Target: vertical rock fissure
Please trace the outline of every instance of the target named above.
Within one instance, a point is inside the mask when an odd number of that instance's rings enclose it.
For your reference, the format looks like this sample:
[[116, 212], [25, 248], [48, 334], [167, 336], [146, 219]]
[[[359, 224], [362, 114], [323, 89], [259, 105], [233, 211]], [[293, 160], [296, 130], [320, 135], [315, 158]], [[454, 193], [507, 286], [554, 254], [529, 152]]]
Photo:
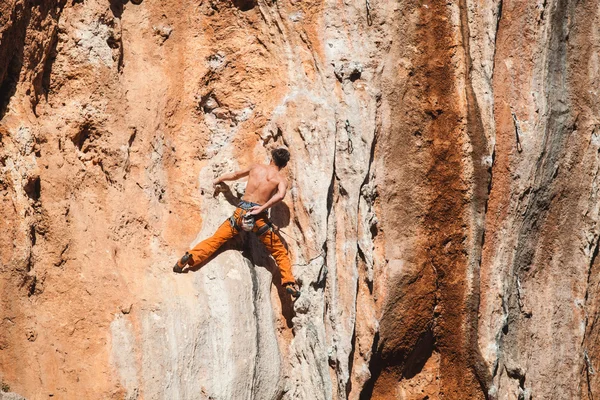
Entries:
[[585, 354], [585, 358], [586, 366], [585, 364], [586, 376], [586, 381], [589, 400], [594, 400], [593, 390], [592, 389], [591, 378], [590, 376], [593, 371], [591, 371], [591, 363], [587, 354]]
[[[352, 347], [349, 354], [348, 373], [350, 379], [347, 380], [345, 390], [345, 396], [347, 399], [351, 392], [352, 388], [352, 382], [351, 375], [352, 377], [354, 359], [357, 343], [356, 344], [357, 339], [356, 332], [356, 323], [355, 321], [351, 341]], [[358, 286], [357, 284], [356, 297], [358, 300]], [[354, 306], [356, 308], [356, 302]]]
[[480, 274], [481, 260], [485, 228], [486, 209], [489, 195], [491, 180], [491, 165], [486, 167], [483, 160], [487, 158], [488, 146], [478, 101], [473, 88], [472, 75], [472, 61], [470, 45], [470, 32], [466, 0], [460, 0], [461, 32], [465, 57], [466, 80], [467, 120], [466, 128], [472, 147], [471, 159], [473, 167], [473, 197], [471, 201], [472, 214], [471, 218], [472, 240], [469, 261], [471, 272], [470, 290], [467, 296], [467, 310], [468, 308], [466, 338], [471, 366], [486, 398], [491, 382], [491, 376], [478, 345], [479, 306], [480, 300]]
[[[27, 7], [25, 2], [19, 4], [13, 10], [11, 18], [14, 22], [9, 27], [7, 31], [3, 33], [3, 38], [8, 38], [11, 44], [9, 54], [13, 55], [6, 58], [8, 60], [4, 74], [0, 76], [2, 79], [0, 82], [0, 120], [2, 120], [7, 110], [8, 105], [17, 88], [20, 78], [24, 60], [23, 60], [25, 48], [26, 31], [31, 17], [31, 12]], [[19, 14], [25, 13], [25, 16], [20, 21]]]
[[593, 400], [594, 398], [592, 384], [592, 379], [591, 375], [595, 373], [592, 362], [588, 353], [588, 348], [589, 334], [593, 333], [597, 316], [595, 315], [590, 316], [587, 309], [588, 305], [592, 275], [600, 248], [600, 240], [598, 235], [594, 235], [593, 250], [588, 267], [588, 271], [586, 283], [586, 289], [583, 307], [585, 307], [585, 327], [582, 339], [581, 346], [583, 350], [583, 362], [582, 369], [584, 369], [585, 373], [587, 389], [589, 400]]
[[249, 266], [249, 270], [252, 284], [252, 293], [253, 313], [255, 328], [255, 347], [256, 351], [254, 361], [253, 360], [251, 392], [253, 395], [258, 392], [258, 385], [260, 382], [258, 375], [260, 371], [258, 369], [258, 359], [260, 358], [261, 344], [260, 319], [258, 313], [258, 308], [262, 306], [259, 301], [259, 283], [255, 268], [256, 268], [256, 263], [252, 262]]
[[593, 248], [592, 253], [588, 267], [588, 270], [586, 283], [585, 302], [587, 302], [589, 296], [589, 292], [591, 283], [591, 278], [594, 264], [598, 255], [599, 251], [600, 238], [596, 233], [594, 236], [594, 241], [591, 245]]
[[496, 55], [497, 47], [498, 33], [500, 29], [500, 23], [502, 19], [503, 5], [503, 1], [505, 0], [499, 0], [498, 3], [496, 14], [496, 23], [494, 35], [494, 50], [492, 56], [492, 75], [493, 77], [493, 72], [495, 69]]
[[66, 4], [67, 0], [58, 0], [55, 7], [50, 8], [49, 12], [53, 14], [55, 22], [50, 33], [51, 38], [40, 62], [42, 66], [41, 70], [33, 80], [35, 95], [32, 105], [33, 112], [37, 117], [37, 112], [36, 108], [38, 104], [40, 95], [43, 95], [47, 102], [51, 84], [51, 79], [52, 69], [56, 56], [56, 51], [59, 40], [58, 36], [59, 32], [59, 25], [63, 10]]
[[[322, 251], [323, 261], [323, 276], [320, 272], [317, 281], [319, 282], [314, 282], [315, 289], [319, 287], [325, 291], [326, 289], [327, 276], [329, 275], [328, 254], [329, 256], [329, 226], [330, 216], [332, 212], [335, 180], [336, 180], [335, 173], [335, 151], [334, 156], [332, 169], [331, 180], [328, 188], [327, 195], [326, 210], [327, 208], [326, 219], [326, 229], [325, 237], [326, 239], [323, 243]], [[325, 306], [324, 311], [323, 319], [325, 322], [325, 316], [327, 308]]]

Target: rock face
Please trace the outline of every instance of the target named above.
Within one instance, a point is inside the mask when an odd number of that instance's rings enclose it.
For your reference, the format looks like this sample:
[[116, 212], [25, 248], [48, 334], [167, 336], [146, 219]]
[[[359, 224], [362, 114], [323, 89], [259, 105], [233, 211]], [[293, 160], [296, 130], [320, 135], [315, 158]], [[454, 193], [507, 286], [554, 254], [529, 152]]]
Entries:
[[[600, 396], [600, 264], [598, 260], [600, 140], [600, 3], [595, 0], [314, 1], [226, 0], [183, 1], [7, 0], [0, 4], [0, 239], [0, 376], [3, 386], [28, 399], [420, 399], [591, 399]], [[175, 260], [227, 218], [244, 189], [243, 182], [232, 184], [227, 192], [215, 193], [210, 183], [219, 174], [268, 159], [270, 149], [284, 145], [291, 151], [289, 197], [270, 214], [286, 238], [303, 295], [293, 304], [281, 288], [277, 267], [253, 235], [243, 235], [229, 243], [202, 269], [177, 276], [170, 271]]]

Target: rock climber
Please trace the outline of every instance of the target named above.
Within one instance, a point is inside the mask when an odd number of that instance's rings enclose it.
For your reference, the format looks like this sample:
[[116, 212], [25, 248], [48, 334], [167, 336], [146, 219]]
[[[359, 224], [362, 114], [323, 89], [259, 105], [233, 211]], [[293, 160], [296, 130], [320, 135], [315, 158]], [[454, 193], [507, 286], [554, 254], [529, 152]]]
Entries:
[[212, 182], [215, 190], [222, 182], [236, 180], [247, 176], [248, 180], [245, 193], [234, 213], [228, 220], [224, 221], [213, 235], [198, 244], [186, 253], [173, 267], [173, 271], [177, 273], [182, 272], [186, 265], [193, 267], [197, 266], [207, 259], [227, 241], [235, 236], [242, 230], [254, 232], [272, 255], [277, 263], [281, 273], [282, 284], [288, 293], [295, 299], [300, 296], [299, 288], [293, 276], [289, 255], [287, 250], [278, 234], [274, 231], [273, 226], [267, 215], [267, 210], [285, 198], [287, 187], [287, 182], [281, 171], [288, 163], [290, 155], [287, 149], [277, 148], [271, 152], [272, 159], [269, 165], [255, 164], [245, 169], [223, 175]]

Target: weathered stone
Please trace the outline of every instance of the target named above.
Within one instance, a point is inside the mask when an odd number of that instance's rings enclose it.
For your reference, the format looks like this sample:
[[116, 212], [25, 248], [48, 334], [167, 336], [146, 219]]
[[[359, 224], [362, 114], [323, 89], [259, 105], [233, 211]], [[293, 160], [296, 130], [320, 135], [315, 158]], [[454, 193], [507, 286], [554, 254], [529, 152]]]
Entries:
[[15, 393], [9, 392], [0, 392], [0, 400], [26, 400], [25, 398]]
[[[599, 197], [600, 141], [600, 2], [589, 0], [500, 0], [323, 2], [258, 0], [185, 2], [10, 0], [0, 3], [0, 278], [0, 376], [7, 387], [32, 399], [180, 399], [590, 399], [600, 396], [600, 324]], [[282, 288], [276, 266], [252, 234], [231, 241], [203, 268], [183, 274], [171, 273], [173, 263], [191, 246], [209, 235], [227, 218], [244, 190], [243, 181], [213, 191], [212, 180], [221, 173], [269, 159], [269, 149], [285, 145], [291, 152], [288, 197], [270, 213], [288, 244], [302, 295], [294, 304]]]

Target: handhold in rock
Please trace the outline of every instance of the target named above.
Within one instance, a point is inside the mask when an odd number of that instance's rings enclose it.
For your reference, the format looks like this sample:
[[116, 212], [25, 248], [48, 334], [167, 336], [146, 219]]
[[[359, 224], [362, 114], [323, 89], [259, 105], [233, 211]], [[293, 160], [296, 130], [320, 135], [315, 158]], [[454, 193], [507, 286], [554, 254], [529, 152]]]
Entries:
[[132, 310], [133, 304], [131, 303], [127, 306], [121, 305], [119, 308], [122, 314], [130, 314]]
[[208, 113], [219, 107], [219, 103], [213, 96], [209, 96], [205, 99], [204, 99], [201, 105], [205, 113]]
[[349, 63], [345, 63], [334, 68], [334, 73], [337, 79], [341, 82], [344, 80], [349, 80], [353, 82], [360, 78], [363, 70], [362, 64], [355, 62], [351, 62]]
[[37, 333], [36, 331], [32, 329], [28, 329], [26, 332], [26, 336], [28, 341], [33, 342], [37, 339]]
[[256, 4], [255, 0], [233, 0], [232, 2], [235, 6], [236, 7], [242, 11], [248, 11], [254, 8]]
[[34, 201], [40, 200], [41, 192], [41, 181], [40, 176], [36, 174], [32, 174], [31, 176], [28, 176], [23, 188], [28, 197]]
[[154, 34], [160, 37], [161, 43], [164, 43], [170, 36], [173, 30], [174, 29], [170, 26], [164, 25], [157, 25], [159, 26], [154, 26], [153, 29]]
[[216, 108], [213, 110], [212, 111], [216, 118], [221, 119], [228, 119], [230, 115], [229, 110], [219, 107], [220, 108]]
[[218, 69], [222, 67], [225, 63], [225, 54], [222, 52], [218, 52], [215, 54], [210, 55], [207, 59], [208, 67], [213, 71]]
[[131, 0], [132, 3], [136, 5], [140, 5], [141, 4], [143, 0]]

